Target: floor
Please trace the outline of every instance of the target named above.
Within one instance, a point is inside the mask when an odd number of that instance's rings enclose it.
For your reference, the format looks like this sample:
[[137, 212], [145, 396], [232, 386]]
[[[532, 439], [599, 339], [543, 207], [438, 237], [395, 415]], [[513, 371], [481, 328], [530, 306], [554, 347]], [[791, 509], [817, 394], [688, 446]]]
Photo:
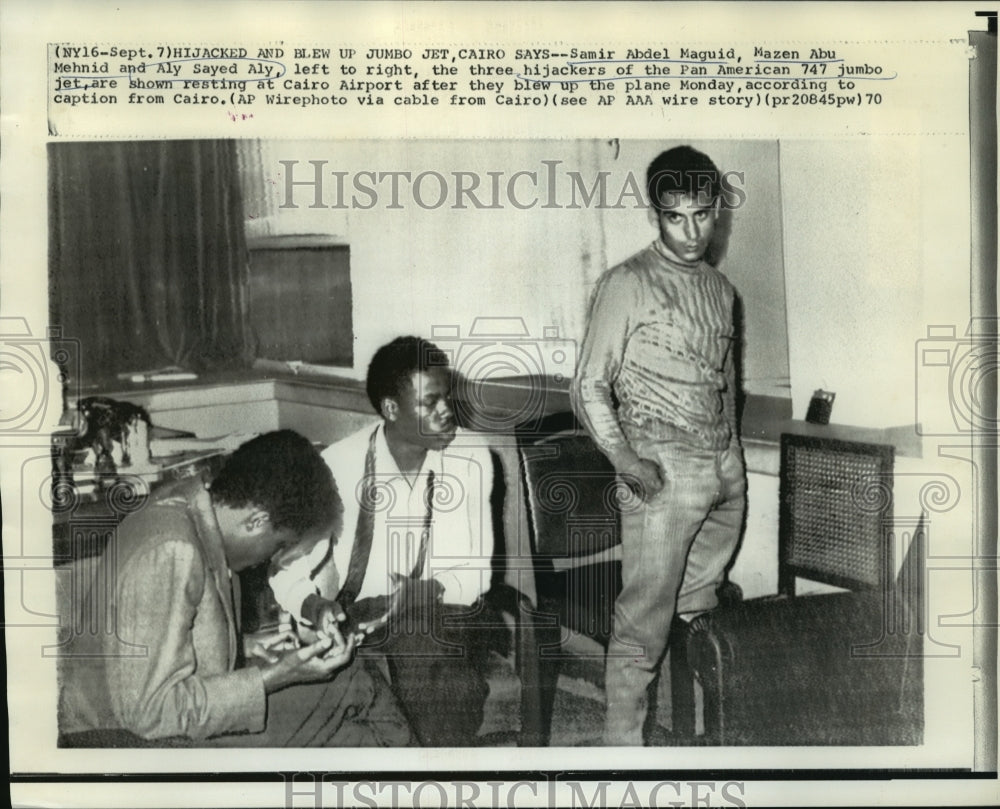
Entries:
[[[604, 693], [600, 684], [603, 678], [603, 660], [595, 659], [573, 660], [567, 664], [559, 678], [557, 695], [554, 706], [550, 743], [553, 747], [600, 746], [604, 719]], [[509, 661], [496, 657], [490, 677], [491, 694], [486, 705], [486, 715], [479, 737], [482, 746], [515, 746], [518, 723], [520, 684]], [[673, 736], [670, 730], [669, 682], [668, 675], [663, 677], [660, 689], [658, 720], [649, 742], [653, 746], [673, 746], [698, 743], [697, 739], [680, 739]]]

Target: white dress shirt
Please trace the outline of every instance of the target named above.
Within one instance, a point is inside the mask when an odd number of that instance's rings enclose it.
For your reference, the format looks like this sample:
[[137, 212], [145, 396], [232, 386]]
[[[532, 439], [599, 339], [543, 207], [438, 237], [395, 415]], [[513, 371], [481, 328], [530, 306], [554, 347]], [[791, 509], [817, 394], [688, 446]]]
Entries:
[[318, 592], [327, 599], [334, 599], [347, 576], [360, 508], [359, 495], [364, 479], [365, 459], [373, 429], [377, 430], [375, 442], [375, 505], [373, 540], [366, 573], [358, 598], [387, 595], [393, 591], [392, 574], [410, 575], [416, 562], [427, 513], [426, 497], [428, 474], [434, 469], [434, 498], [426, 560], [420, 578], [437, 580], [444, 588], [443, 598], [446, 603], [471, 605], [489, 588], [494, 543], [490, 501], [493, 480], [491, 456], [483, 441], [467, 431], [458, 430], [455, 440], [443, 451], [429, 450], [412, 484], [398, 468], [386, 441], [383, 423], [376, 427], [368, 426], [327, 448], [321, 455], [332, 471], [344, 504], [343, 530], [333, 546], [332, 558], [316, 571], [330, 549], [327, 542], [318, 543], [308, 555], [288, 561], [271, 575], [270, 583], [279, 604], [299, 620], [304, 598]]

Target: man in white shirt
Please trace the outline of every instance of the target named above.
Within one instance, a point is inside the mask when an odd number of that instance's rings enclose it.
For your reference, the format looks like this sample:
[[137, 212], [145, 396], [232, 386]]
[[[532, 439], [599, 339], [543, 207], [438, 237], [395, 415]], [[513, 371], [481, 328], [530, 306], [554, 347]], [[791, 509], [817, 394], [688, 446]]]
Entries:
[[488, 690], [481, 672], [487, 626], [497, 623], [481, 601], [490, 584], [493, 537], [489, 504], [493, 472], [488, 450], [456, 427], [451, 400], [451, 373], [446, 355], [432, 343], [415, 337], [400, 337], [377, 351], [368, 368], [367, 393], [382, 421], [333, 444], [323, 454], [344, 497], [344, 526], [331, 545], [323, 542], [306, 557], [282, 559], [270, 582], [279, 603], [301, 622], [324, 632], [353, 612], [374, 619], [380, 630], [363, 644], [386, 654], [394, 689], [421, 743], [427, 746], [464, 746], [474, 744]]

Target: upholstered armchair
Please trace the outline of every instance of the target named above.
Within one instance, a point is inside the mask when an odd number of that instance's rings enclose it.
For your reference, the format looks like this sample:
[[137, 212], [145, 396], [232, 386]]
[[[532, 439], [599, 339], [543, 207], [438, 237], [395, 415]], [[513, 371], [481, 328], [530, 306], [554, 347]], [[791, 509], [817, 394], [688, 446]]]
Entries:
[[[781, 445], [779, 535], [779, 595], [732, 604], [695, 619], [688, 640], [688, 662], [703, 691], [705, 742], [721, 745], [919, 745], [923, 728], [922, 681], [922, 583], [925, 547], [923, 520], [894, 520], [892, 495], [893, 449], [887, 446], [784, 434]], [[797, 582], [803, 579], [834, 586], [838, 590], [806, 595], [797, 593]], [[904, 560], [895, 576], [896, 547], [908, 544]]]

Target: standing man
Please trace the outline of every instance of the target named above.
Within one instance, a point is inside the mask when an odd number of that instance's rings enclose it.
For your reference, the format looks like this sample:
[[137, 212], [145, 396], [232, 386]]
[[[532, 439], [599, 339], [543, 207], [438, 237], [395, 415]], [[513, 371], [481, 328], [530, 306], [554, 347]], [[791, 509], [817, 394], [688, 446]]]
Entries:
[[745, 508], [746, 478], [736, 416], [736, 337], [733, 316], [735, 291], [724, 275], [704, 261], [719, 215], [721, 184], [719, 171], [708, 156], [686, 145], [662, 152], [646, 170], [651, 220], [660, 235], [652, 244], [604, 274], [598, 282], [572, 393], [576, 414], [620, 474], [638, 488], [644, 505], [622, 515], [623, 587], [615, 603], [614, 628], [606, 659], [607, 710], [604, 741], [610, 745], [642, 745], [650, 687], [654, 687], [674, 615], [702, 612], [717, 606], [716, 590], [737, 547]]
[[[411, 733], [385, 682], [360, 663], [350, 665], [355, 640], [333, 632], [300, 649], [290, 632], [243, 636], [239, 626], [239, 572], [272, 558], [302, 555], [329, 538], [343, 509], [333, 478], [314, 447], [299, 434], [286, 430], [261, 435], [238, 448], [211, 482], [192, 477], [167, 487], [136, 513], [126, 518], [104, 552], [76, 604], [72, 625], [85, 627], [63, 648], [60, 728], [65, 738], [79, 738], [82, 731], [125, 730], [148, 740], [170, 740], [170, 745], [281, 747], [406, 745]], [[115, 619], [110, 632], [103, 625], [104, 615]]]
[[393, 688], [422, 746], [471, 746], [482, 721], [488, 688], [482, 672], [489, 626], [497, 622], [481, 599], [490, 586], [493, 537], [490, 507], [492, 468], [488, 450], [467, 439], [456, 426], [451, 401], [451, 373], [446, 355], [434, 344], [416, 337], [401, 337], [378, 349], [367, 370], [367, 394], [381, 420], [330, 446], [323, 454], [345, 496], [344, 530], [337, 540], [276, 572], [270, 581], [278, 602], [297, 619], [319, 630], [334, 626], [348, 614], [387, 619], [385, 624], [363, 644], [386, 654]]

